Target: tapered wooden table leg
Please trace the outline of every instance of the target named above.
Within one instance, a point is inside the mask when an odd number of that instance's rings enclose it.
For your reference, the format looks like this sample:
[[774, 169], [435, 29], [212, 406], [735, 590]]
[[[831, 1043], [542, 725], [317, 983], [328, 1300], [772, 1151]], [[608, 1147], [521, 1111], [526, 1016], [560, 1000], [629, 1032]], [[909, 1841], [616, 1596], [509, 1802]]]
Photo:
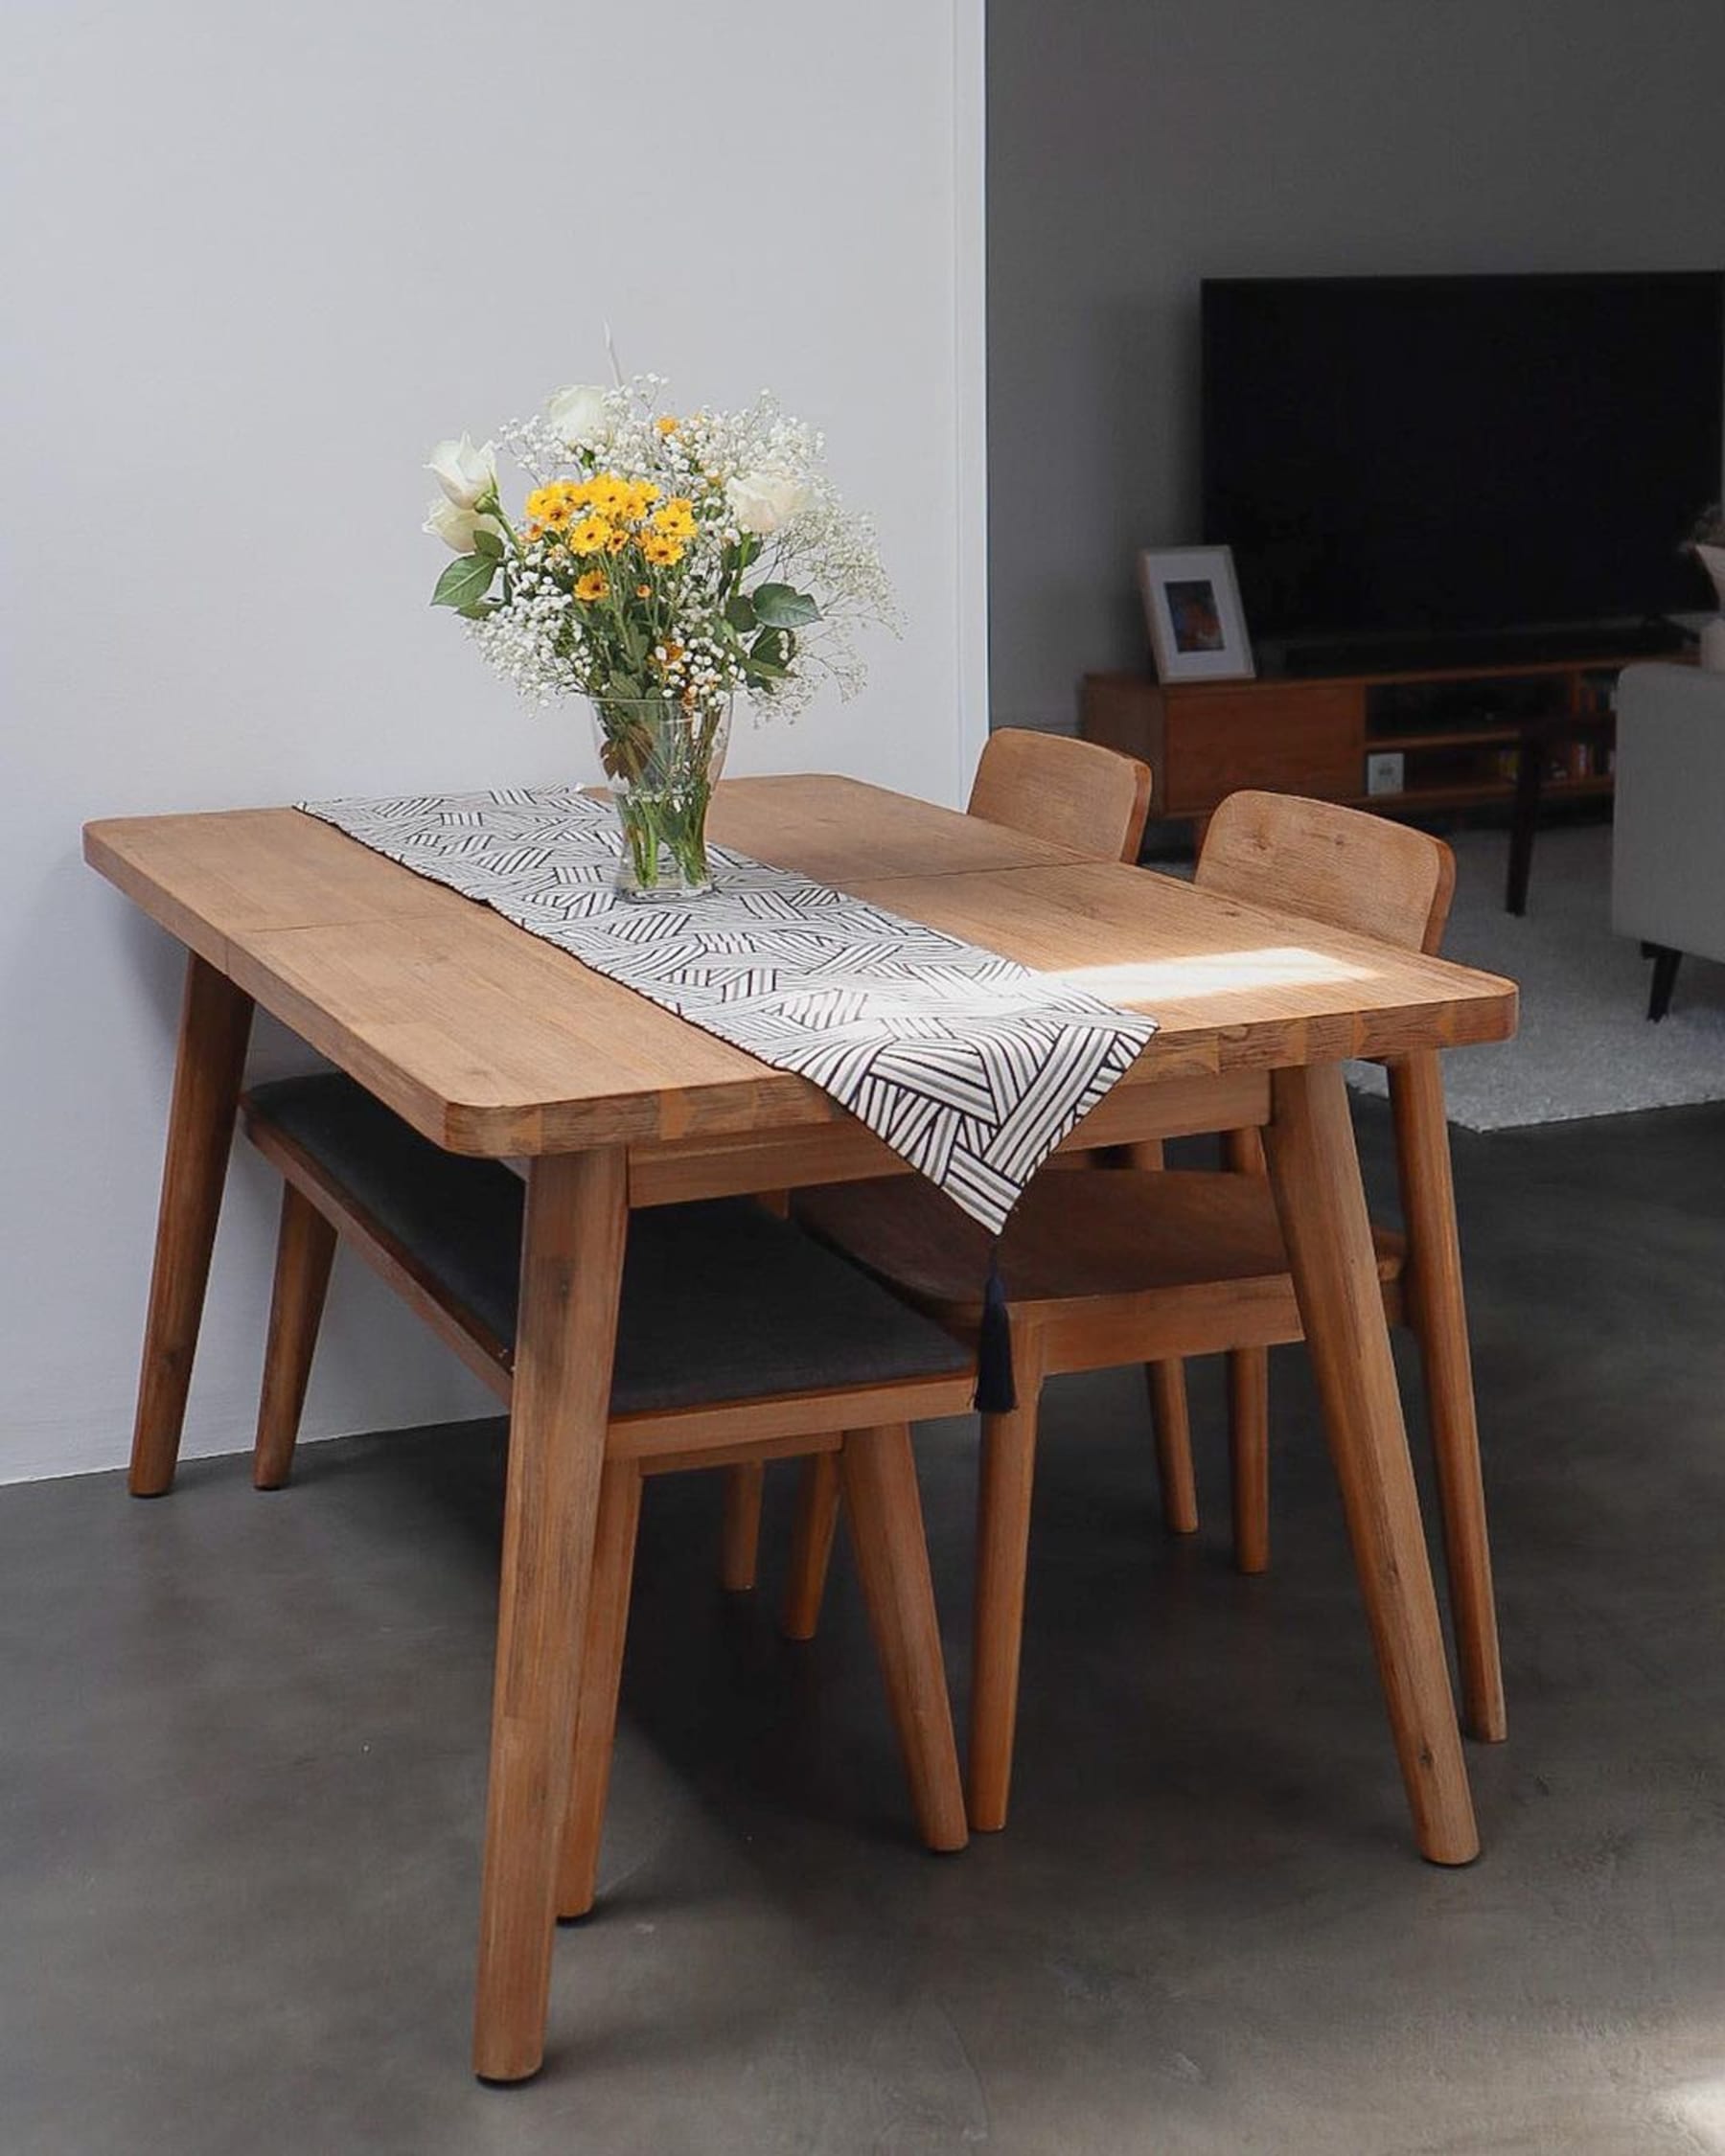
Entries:
[[196, 952], [189, 952], [129, 1471], [129, 1491], [140, 1498], [165, 1494], [172, 1483], [232, 1138], [253, 1009], [252, 999]]
[[1440, 1499], [1465, 1720], [1473, 1736], [1497, 1743], [1506, 1736], [1506, 1710], [1447, 1124], [1438, 1055], [1432, 1050], [1390, 1064], [1390, 1078], [1403, 1209], [1414, 1259], [1407, 1282], [1410, 1314], [1420, 1346]]
[[1420, 1851], [1437, 1864], [1465, 1864], [1478, 1854], [1479, 1845], [1342, 1071], [1335, 1063], [1276, 1071], [1273, 1121], [1264, 1133], [1270, 1170], [1395, 1742]]
[[517, 2080], [536, 2073], [542, 2060], [558, 1869], [605, 1444], [627, 1216], [625, 1155], [613, 1150], [536, 1158], [529, 1169], [507, 1479], [473, 2050], [475, 2073], [490, 2080]]
[[848, 1432], [840, 1456], [846, 1513], [861, 1583], [921, 1834], [932, 1850], [954, 1852], [968, 1842], [965, 1807], [909, 1431], [904, 1425]]
[[1004, 1828], [1009, 1803], [1027, 1584], [1027, 1562], [1043, 1367], [1043, 1343], [1038, 1332], [1021, 1321], [1014, 1329], [1014, 1383], [1018, 1406], [1010, 1414], [983, 1416], [978, 1482], [968, 1758], [966, 1790], [970, 1823], [976, 1831], [996, 1832]]

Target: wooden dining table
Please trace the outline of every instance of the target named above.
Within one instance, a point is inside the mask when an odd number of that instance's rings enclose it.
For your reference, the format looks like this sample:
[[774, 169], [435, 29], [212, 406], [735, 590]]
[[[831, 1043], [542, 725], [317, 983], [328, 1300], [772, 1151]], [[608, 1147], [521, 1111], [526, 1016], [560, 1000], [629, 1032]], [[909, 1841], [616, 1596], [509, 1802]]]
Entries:
[[[420, 878], [306, 814], [271, 808], [94, 822], [85, 828], [85, 859], [189, 952], [128, 1484], [140, 1498], [168, 1492], [175, 1464], [254, 1007], [263, 1007], [445, 1150], [524, 1161], [527, 1184], [519, 1323], [510, 1429], [475, 2007], [473, 2066], [487, 2079], [523, 2078], [541, 2063], [555, 1920], [553, 1895], [605, 1433], [627, 1209], [907, 1171], [903, 1161], [811, 1082], [766, 1067], [451, 890]], [[1261, 1126], [1418, 1848], [1440, 1865], [1471, 1861], [1479, 1845], [1345, 1087], [1344, 1061], [1505, 1040], [1515, 1028], [1516, 991], [1508, 981], [1245, 904], [838, 776], [727, 781], [715, 799], [711, 833], [725, 845], [852, 893], [1155, 1017], [1159, 1027], [1130, 1072], [1068, 1140], [1083, 1148]]]

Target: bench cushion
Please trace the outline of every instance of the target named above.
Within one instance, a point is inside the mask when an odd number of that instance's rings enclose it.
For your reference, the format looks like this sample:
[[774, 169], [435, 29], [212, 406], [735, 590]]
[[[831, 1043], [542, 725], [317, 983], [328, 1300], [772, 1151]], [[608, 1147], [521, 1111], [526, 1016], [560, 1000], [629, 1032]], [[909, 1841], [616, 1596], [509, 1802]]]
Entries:
[[[746, 1198], [635, 1210], [630, 1219], [611, 1404], [613, 1414], [647, 1412], [963, 1372], [972, 1357], [952, 1336], [798, 1229]], [[248, 1120], [271, 1125], [292, 1140], [500, 1341], [513, 1342], [516, 1331], [524, 1192], [521, 1180], [501, 1163], [452, 1156], [427, 1141], [345, 1074], [322, 1074], [264, 1085], [248, 1095]]]

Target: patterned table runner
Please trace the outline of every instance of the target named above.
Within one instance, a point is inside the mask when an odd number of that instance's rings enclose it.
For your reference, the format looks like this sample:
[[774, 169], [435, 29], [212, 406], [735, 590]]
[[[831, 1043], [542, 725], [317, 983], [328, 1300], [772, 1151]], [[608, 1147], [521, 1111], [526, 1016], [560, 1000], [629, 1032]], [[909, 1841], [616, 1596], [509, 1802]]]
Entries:
[[570, 787], [299, 804], [305, 810], [418, 874], [477, 900], [601, 973], [774, 1067], [801, 1074], [821, 1088], [976, 1219], [998, 1233], [1035, 1171], [1132, 1065], [1156, 1023], [915, 922], [721, 847], [708, 847], [720, 889], [692, 904], [622, 902], [611, 889], [621, 840], [610, 808]]

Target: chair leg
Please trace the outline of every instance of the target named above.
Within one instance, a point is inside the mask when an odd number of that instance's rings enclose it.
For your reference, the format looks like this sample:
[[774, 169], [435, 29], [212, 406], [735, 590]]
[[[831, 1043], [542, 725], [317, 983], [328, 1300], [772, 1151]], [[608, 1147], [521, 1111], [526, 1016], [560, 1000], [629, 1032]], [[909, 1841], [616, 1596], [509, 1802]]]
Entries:
[[614, 1740], [643, 1478], [635, 1461], [609, 1461], [603, 1470], [571, 1761], [571, 1777], [560, 1848], [556, 1907], [560, 1920], [585, 1916], [593, 1904]]
[[1019, 1405], [1011, 1414], [983, 1417], [978, 1492], [967, 1794], [972, 1827], [978, 1831], [1000, 1831], [1005, 1824], [1009, 1803], [1026, 1589], [1028, 1548], [1042, 1370], [1040, 1342], [1033, 1336], [1016, 1341], [1015, 1386]]
[[1403, 1211], [1409, 1234], [1410, 1261], [1407, 1287], [1410, 1318], [1419, 1342], [1440, 1503], [1466, 1728], [1481, 1741], [1502, 1742], [1507, 1732], [1477, 1420], [1440, 1066], [1436, 1051], [1391, 1063], [1390, 1081]]
[[1234, 1556], [1237, 1571], [1246, 1574], [1263, 1573], [1269, 1565], [1268, 1352], [1263, 1347], [1231, 1351], [1227, 1359]]
[[840, 1455], [831, 1452], [809, 1456], [802, 1463], [791, 1541], [790, 1564], [781, 1617], [781, 1628], [787, 1639], [805, 1641], [814, 1639], [818, 1622], [840, 1507]]
[[[1266, 1350], [1232, 1351], [1227, 1361], [1233, 1539], [1236, 1570], [1252, 1575], [1268, 1570], [1269, 1554], [1268, 1364]], [[1223, 1156], [1230, 1172], [1265, 1178], [1267, 1167], [1261, 1135], [1255, 1128], [1248, 1127], [1223, 1134]]]
[[840, 1457], [845, 1508], [862, 1585], [922, 1837], [929, 1848], [945, 1852], [961, 1848], [969, 1837], [909, 1430], [902, 1424], [847, 1433]]
[[[1144, 1365], [1146, 1377], [1164, 1524], [1169, 1532], [1183, 1534], [1196, 1533], [1199, 1525], [1184, 1364], [1176, 1360]], [[1163, 1140], [1150, 1139], [1136, 1142], [1123, 1149], [1129, 1169], [1157, 1173], [1165, 1166]]]
[[764, 1465], [758, 1461], [738, 1463], [723, 1471], [724, 1489], [721, 1561], [721, 1585], [726, 1592], [746, 1592], [753, 1589], [756, 1580], [764, 1489]]
[[273, 1490], [285, 1486], [288, 1479], [337, 1240], [336, 1229], [294, 1185], [285, 1182], [254, 1454], [253, 1479], [258, 1490]]
[[1679, 951], [1667, 947], [1653, 947], [1653, 970], [1647, 1014], [1648, 1021], [1661, 1021], [1668, 1012], [1682, 955]]

